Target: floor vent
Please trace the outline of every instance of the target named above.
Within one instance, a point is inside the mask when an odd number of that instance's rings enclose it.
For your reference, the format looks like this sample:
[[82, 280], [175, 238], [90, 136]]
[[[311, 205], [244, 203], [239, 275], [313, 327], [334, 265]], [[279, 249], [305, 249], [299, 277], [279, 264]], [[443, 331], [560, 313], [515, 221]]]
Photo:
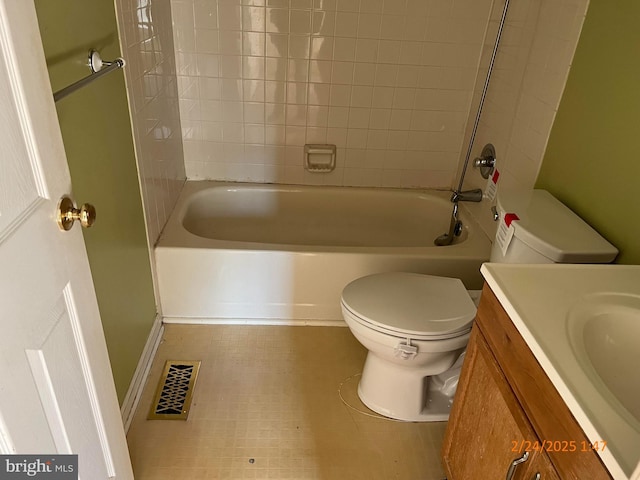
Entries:
[[190, 409], [192, 396], [201, 361], [167, 361], [164, 367], [148, 419], [179, 420], [186, 420]]

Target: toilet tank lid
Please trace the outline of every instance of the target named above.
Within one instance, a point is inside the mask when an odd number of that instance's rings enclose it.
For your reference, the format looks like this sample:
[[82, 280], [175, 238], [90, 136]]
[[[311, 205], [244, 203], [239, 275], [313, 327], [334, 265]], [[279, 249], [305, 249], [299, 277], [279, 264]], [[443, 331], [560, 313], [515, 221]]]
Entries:
[[390, 272], [371, 275], [357, 279], [347, 285], [342, 291], [342, 303], [351, 313], [368, 322], [399, 334], [426, 334], [441, 335], [459, 331], [468, 327], [475, 316], [476, 308], [463, 283], [458, 279], [403, 272]]
[[613, 261], [618, 253], [617, 249], [570, 209], [545, 190], [538, 189], [526, 191], [510, 191], [500, 192], [498, 196], [498, 207], [503, 219], [505, 213], [515, 213], [520, 219], [513, 222], [515, 230], [513, 235], [528, 246], [556, 263], [607, 263]]

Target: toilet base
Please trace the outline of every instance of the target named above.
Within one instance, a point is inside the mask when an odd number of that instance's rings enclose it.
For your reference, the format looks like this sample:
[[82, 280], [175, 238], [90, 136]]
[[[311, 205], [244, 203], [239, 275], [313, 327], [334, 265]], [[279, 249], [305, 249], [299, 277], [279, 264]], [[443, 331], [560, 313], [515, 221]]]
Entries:
[[462, 358], [456, 359], [459, 353], [455, 353], [451, 361], [454, 365], [443, 373], [438, 375], [428, 369], [417, 369], [404, 368], [386, 361], [369, 352], [358, 388], [358, 395], [361, 401], [370, 409], [384, 416], [398, 420], [423, 422], [448, 420], [462, 362]]
[[398, 420], [418, 422], [436, 422], [448, 420], [452, 403], [452, 399], [438, 391], [431, 392], [422, 411], [417, 414], [400, 416], [396, 413], [392, 413], [389, 409], [373, 403], [367, 400], [365, 394], [364, 397], [359, 385], [358, 390], [358, 395], [360, 399], [369, 409], [386, 417]]

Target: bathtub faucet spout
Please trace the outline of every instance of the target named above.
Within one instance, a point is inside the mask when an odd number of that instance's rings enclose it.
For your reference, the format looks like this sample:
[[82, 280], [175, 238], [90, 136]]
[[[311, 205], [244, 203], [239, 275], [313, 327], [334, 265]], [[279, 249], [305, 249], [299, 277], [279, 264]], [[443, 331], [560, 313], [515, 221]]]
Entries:
[[455, 191], [452, 193], [451, 202], [456, 203], [461, 201], [480, 202], [482, 198], [483, 193], [481, 189], [472, 189], [474, 190], [460, 191]]
[[455, 236], [459, 236], [462, 232], [462, 222], [458, 218], [458, 203], [454, 201], [450, 224], [448, 233], [446, 233], [438, 237], [434, 241], [435, 246], [446, 246], [451, 244]]

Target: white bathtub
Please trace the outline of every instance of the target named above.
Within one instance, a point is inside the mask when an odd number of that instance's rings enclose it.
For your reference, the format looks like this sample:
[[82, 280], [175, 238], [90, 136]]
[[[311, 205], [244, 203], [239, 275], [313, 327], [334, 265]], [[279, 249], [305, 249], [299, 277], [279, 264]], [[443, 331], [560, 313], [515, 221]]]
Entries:
[[478, 267], [489, 258], [490, 242], [479, 227], [465, 212], [460, 213], [465, 230], [452, 246], [433, 247], [433, 240], [448, 229], [451, 207], [448, 192], [429, 192], [405, 190], [334, 187], [311, 187], [211, 182], [187, 182], [155, 249], [160, 297], [163, 315], [168, 322], [213, 323], [306, 323], [323, 324], [341, 322], [340, 297], [343, 287], [352, 280], [368, 274], [387, 271], [406, 271], [461, 278], [468, 289], [480, 289], [482, 282]]

